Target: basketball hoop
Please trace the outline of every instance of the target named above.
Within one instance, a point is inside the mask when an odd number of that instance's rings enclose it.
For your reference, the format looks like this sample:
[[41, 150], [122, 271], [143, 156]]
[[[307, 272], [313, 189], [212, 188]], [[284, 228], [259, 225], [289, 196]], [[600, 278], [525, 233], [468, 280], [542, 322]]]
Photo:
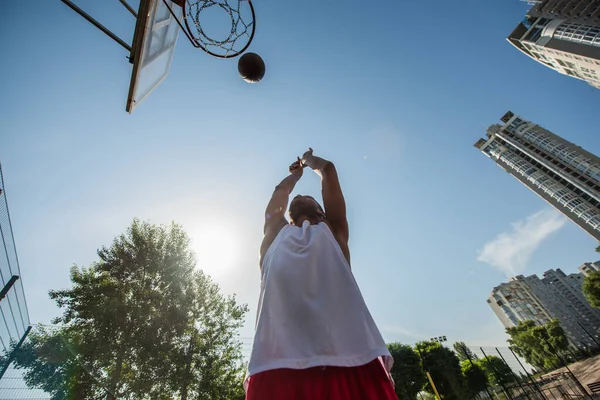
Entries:
[[[193, 46], [201, 49], [212, 56], [222, 58], [233, 58], [243, 53], [252, 42], [255, 31], [255, 14], [251, 0], [162, 0], [178, 23]], [[203, 28], [201, 21], [201, 14], [211, 8], [228, 13], [232, 25], [222, 27], [223, 37], [219, 39], [214, 39], [207, 34], [206, 27]], [[183, 8], [183, 21], [179, 18], [177, 13], [171, 8], [174, 4]]]

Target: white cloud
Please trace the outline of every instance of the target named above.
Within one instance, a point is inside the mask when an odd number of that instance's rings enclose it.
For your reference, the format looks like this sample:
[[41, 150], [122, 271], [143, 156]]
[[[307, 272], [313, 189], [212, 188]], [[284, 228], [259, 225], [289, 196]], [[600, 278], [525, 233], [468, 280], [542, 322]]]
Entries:
[[477, 259], [488, 264], [504, 273], [508, 276], [513, 276], [523, 273], [531, 256], [535, 251], [549, 236], [563, 227], [566, 220], [560, 213], [552, 209], [547, 209], [536, 213], [523, 220], [512, 223], [512, 231], [500, 233], [496, 238], [484, 245], [483, 250], [480, 251]]

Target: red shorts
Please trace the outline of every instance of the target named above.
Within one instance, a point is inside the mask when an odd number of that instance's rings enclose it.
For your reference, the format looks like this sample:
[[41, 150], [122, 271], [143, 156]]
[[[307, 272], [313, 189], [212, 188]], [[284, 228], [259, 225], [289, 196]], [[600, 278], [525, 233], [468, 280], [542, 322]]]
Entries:
[[392, 383], [379, 359], [375, 359], [371, 363], [356, 367], [317, 367], [306, 369], [279, 369], [267, 371], [254, 375], [249, 378], [246, 400], [397, 400]]

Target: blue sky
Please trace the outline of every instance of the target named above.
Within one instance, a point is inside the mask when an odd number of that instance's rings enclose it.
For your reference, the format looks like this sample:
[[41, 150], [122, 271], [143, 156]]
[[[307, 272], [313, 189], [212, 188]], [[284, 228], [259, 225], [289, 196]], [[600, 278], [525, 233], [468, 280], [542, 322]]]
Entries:
[[[240, 336], [251, 338], [259, 289], [258, 248], [261, 240], [263, 211], [274, 186], [287, 174], [287, 166], [308, 147], [336, 163], [348, 204], [353, 270], [368, 304], [386, 340], [410, 343], [441, 334], [474, 345], [504, 345], [503, 328], [485, 301], [491, 290], [513, 272], [531, 274], [557, 267], [571, 273], [584, 262], [596, 260], [594, 239], [550, 210], [549, 206], [477, 151], [472, 144], [509, 109], [561, 135], [595, 154], [599, 154], [600, 92], [585, 83], [561, 75], [530, 60], [510, 46], [505, 38], [525, 15], [527, 5], [517, 0], [416, 1], [346, 2], [256, 0], [257, 32], [250, 50], [263, 55], [268, 71], [261, 84], [248, 85], [237, 76], [236, 61], [213, 59], [180, 37], [170, 76], [131, 116], [124, 111], [131, 70], [126, 52], [59, 1], [8, 2], [0, 13], [1, 75], [5, 78], [0, 103], [0, 156], [32, 322], [48, 322], [60, 312], [47, 297], [47, 290], [68, 287], [70, 265], [88, 265], [96, 259], [95, 250], [125, 230], [134, 217], [158, 223], [179, 222], [191, 235], [202, 267], [229, 293], [234, 293], [252, 309]], [[135, 20], [115, 1], [77, 0], [78, 4], [126, 40], [131, 40]], [[297, 192], [319, 195], [319, 178], [307, 173], [297, 187]]]

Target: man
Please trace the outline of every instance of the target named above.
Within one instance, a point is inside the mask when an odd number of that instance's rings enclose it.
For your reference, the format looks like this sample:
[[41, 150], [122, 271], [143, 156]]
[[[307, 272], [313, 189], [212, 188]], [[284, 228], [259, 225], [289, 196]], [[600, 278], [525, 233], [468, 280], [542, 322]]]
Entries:
[[[313, 154], [310, 149], [289, 167], [290, 174], [278, 184], [265, 211], [264, 237], [260, 251], [261, 285], [255, 336], [245, 384], [247, 400], [397, 400], [389, 373], [393, 360], [366, 306], [350, 268], [349, 235], [345, 202], [334, 164]], [[285, 213], [289, 197], [306, 166], [321, 175], [324, 210], [311, 196], [295, 196], [289, 208], [290, 223], [286, 220]]]

